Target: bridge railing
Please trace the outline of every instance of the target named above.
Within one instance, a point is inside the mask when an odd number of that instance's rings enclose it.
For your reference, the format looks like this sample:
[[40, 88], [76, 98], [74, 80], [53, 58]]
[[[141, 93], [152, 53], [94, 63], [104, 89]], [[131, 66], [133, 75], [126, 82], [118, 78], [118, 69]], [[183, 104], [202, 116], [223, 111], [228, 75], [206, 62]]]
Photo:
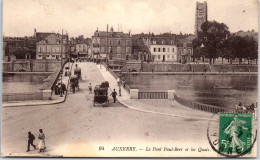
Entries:
[[22, 101], [37, 100], [43, 100], [43, 93], [41, 92], [30, 92], [28, 93], [14, 93], [2, 94], [2, 101], [5, 102], [18, 101]]
[[138, 92], [138, 99], [168, 99], [168, 92]]
[[245, 110], [238, 110], [234, 108], [227, 108], [219, 107], [212, 105], [204, 104], [194, 101], [185, 99], [185, 98], [180, 97], [176, 95], [174, 95], [174, 99], [179, 103], [187, 107], [188, 107], [199, 110], [213, 113], [225, 112], [228, 113], [253, 113], [253, 111]]

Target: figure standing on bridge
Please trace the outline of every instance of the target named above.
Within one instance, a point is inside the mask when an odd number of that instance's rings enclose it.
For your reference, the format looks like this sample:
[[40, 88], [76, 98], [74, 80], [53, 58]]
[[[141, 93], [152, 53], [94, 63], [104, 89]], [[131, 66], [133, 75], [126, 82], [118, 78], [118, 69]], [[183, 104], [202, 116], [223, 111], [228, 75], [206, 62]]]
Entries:
[[119, 96], [121, 96], [121, 84], [119, 84]]
[[92, 87], [91, 82], [88, 87], [89, 89], [89, 94], [92, 94]]
[[116, 99], [117, 93], [115, 90], [114, 88], [114, 90], [111, 94], [110, 96], [112, 96], [114, 101], [114, 103], [116, 103]]

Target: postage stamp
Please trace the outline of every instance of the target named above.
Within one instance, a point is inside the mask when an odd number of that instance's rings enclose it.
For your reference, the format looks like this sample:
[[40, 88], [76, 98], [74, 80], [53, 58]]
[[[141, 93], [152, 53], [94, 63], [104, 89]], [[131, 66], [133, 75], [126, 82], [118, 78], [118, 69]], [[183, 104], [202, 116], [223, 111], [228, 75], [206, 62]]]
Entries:
[[240, 153], [248, 151], [247, 154], [251, 154], [251, 150], [248, 150], [251, 147], [252, 143], [252, 114], [250, 113], [219, 113], [219, 152], [228, 154], [232, 155], [233, 154], [240, 154]]

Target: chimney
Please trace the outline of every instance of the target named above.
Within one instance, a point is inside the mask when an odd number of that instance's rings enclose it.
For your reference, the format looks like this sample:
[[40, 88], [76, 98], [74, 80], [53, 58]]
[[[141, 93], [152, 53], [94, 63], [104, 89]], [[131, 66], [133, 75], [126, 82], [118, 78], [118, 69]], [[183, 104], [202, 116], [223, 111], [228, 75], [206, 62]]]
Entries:
[[113, 25], [110, 30], [110, 32], [114, 33], [113, 32]]
[[35, 27], [34, 30], [34, 37], [36, 37], [36, 32], [37, 32]]

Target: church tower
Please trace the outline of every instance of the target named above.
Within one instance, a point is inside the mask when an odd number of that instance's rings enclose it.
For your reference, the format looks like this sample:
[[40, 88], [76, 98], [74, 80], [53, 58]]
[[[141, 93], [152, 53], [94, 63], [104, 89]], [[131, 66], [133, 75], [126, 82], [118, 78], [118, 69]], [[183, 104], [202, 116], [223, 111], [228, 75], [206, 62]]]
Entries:
[[201, 24], [205, 22], [206, 20], [207, 22], [207, 2], [205, 1], [206, 2], [202, 3], [197, 2], [196, 5], [195, 21], [195, 34], [197, 37], [198, 32], [201, 31]]

